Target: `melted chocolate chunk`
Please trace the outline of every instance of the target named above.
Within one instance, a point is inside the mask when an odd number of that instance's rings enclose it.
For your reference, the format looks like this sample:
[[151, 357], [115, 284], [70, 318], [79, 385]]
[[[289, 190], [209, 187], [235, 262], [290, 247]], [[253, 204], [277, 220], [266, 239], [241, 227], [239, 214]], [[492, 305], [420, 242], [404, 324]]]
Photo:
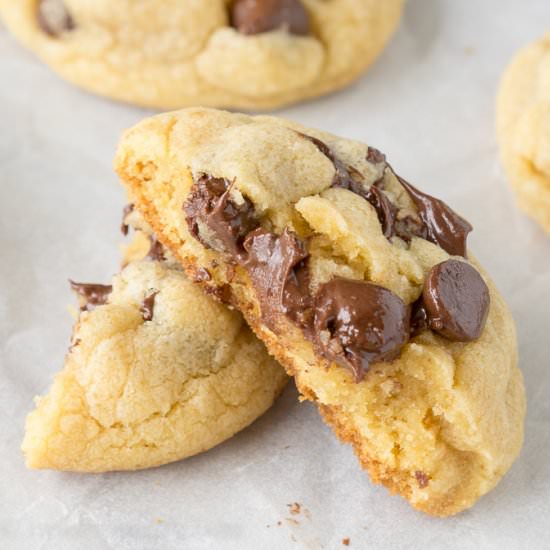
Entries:
[[490, 295], [486, 284], [475, 268], [465, 262], [454, 260], [448, 260], [433, 267], [429, 274], [425, 284], [422, 297], [427, 314], [428, 326], [434, 331], [451, 340], [465, 342], [475, 340], [481, 336], [488, 315], [490, 303]]
[[140, 311], [142, 315], [144, 321], [150, 321], [153, 319], [154, 315], [155, 300], [157, 295], [160, 292], [156, 290], [149, 293], [144, 299], [141, 306]]
[[428, 315], [423, 301], [422, 296], [412, 305], [411, 314], [410, 331], [411, 338], [423, 332], [429, 328], [428, 321]]
[[244, 35], [254, 35], [282, 28], [293, 34], [306, 36], [309, 32], [309, 19], [308, 14], [301, 0], [236, 0], [232, 6], [231, 17], [232, 26]]
[[75, 29], [74, 21], [62, 0], [39, 0], [37, 11], [37, 20], [38, 24], [43, 31], [50, 36], [56, 37], [65, 32]]
[[409, 325], [410, 309], [397, 295], [385, 288], [368, 282], [336, 278], [321, 286], [315, 298], [314, 339], [317, 346], [325, 357], [350, 367], [357, 381], [363, 378], [371, 363], [379, 361], [389, 361], [398, 357], [403, 346], [409, 340]]
[[107, 302], [108, 298], [112, 291], [112, 285], [91, 284], [85, 283], [78, 283], [70, 280], [71, 289], [79, 296], [83, 299], [84, 303], [81, 307], [81, 311], [89, 311], [98, 306], [103, 305]]
[[247, 258], [243, 265], [247, 270], [251, 278], [259, 300], [263, 320], [270, 328], [274, 328], [277, 314], [284, 314], [299, 325], [305, 327], [311, 319], [311, 298], [309, 292], [309, 273], [307, 267], [308, 252], [304, 243], [293, 233], [286, 229], [282, 235], [278, 236], [263, 229], [259, 228], [250, 233], [245, 240], [244, 247], [247, 254]]
[[228, 180], [207, 175], [201, 175], [195, 183], [188, 199], [184, 205], [187, 223], [191, 234], [207, 247], [222, 252], [226, 252], [236, 258], [241, 254], [244, 237], [258, 225], [254, 217], [254, 210], [251, 202], [245, 197], [242, 204], [237, 204], [230, 198], [231, 184]]
[[411, 198], [418, 210], [421, 218], [426, 227], [426, 239], [436, 244], [452, 255], [454, 255], [466, 257], [467, 248], [466, 243], [468, 234], [474, 229], [466, 220], [461, 217], [442, 201], [420, 191], [396, 174], [396, 176]]
[[123, 211], [122, 220], [120, 228], [121, 232], [124, 236], [127, 236], [129, 231], [129, 227], [126, 221], [127, 216], [134, 210], [134, 206], [133, 204], [129, 204], [124, 207]]
[[157, 239], [155, 234], [149, 236], [150, 243], [150, 247], [146, 257], [147, 258], [153, 261], [164, 261], [166, 258], [165, 253], [165, 249], [162, 243]]
[[[360, 196], [369, 202], [375, 209], [383, 230], [384, 235], [388, 240], [392, 238], [394, 234], [394, 228], [397, 210], [383, 191], [379, 188], [380, 182], [376, 182], [367, 188], [362, 182], [362, 176], [360, 172], [352, 167], [347, 167], [337, 158], [329, 147], [323, 141], [308, 135], [300, 134], [305, 138], [312, 142], [333, 164], [335, 169], [335, 174], [332, 183], [332, 187], [344, 188]], [[382, 155], [379, 151], [369, 148], [369, 151], [376, 151], [376, 153], [371, 152], [371, 155]]]
[[374, 164], [378, 164], [385, 163], [386, 161], [386, 156], [381, 152], [377, 149], [369, 146], [367, 150], [367, 153], [366, 160]]

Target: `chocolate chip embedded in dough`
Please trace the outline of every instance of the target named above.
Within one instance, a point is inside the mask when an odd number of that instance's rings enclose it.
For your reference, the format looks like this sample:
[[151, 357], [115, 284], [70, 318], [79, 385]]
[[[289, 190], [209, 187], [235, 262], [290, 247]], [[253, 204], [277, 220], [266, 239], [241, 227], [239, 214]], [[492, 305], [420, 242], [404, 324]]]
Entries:
[[155, 300], [157, 295], [160, 291], [156, 290], [149, 293], [144, 299], [141, 306], [140, 311], [142, 315], [144, 321], [150, 321], [153, 319], [154, 315]]
[[321, 286], [315, 298], [314, 337], [316, 345], [323, 355], [329, 359], [350, 366], [357, 382], [361, 380], [367, 371], [371, 363], [379, 361], [390, 361], [398, 357], [409, 338], [410, 308], [395, 294], [386, 288], [367, 282], [340, 278], [336, 278]]
[[254, 35], [281, 28], [286, 29], [292, 34], [299, 35], [307, 35], [309, 31], [309, 16], [301, 0], [235, 0], [231, 12], [231, 25], [244, 35]]
[[433, 267], [426, 280], [423, 292], [423, 300], [427, 315], [429, 328], [447, 338], [451, 340], [465, 342], [475, 340], [481, 336], [489, 312], [490, 298], [488, 287], [477, 270], [468, 263], [456, 260], [448, 260]]
[[70, 280], [71, 289], [79, 296], [81, 304], [81, 311], [89, 311], [98, 306], [103, 305], [107, 302], [108, 298], [112, 291], [112, 285], [107, 285], [84, 283], [78, 283]]
[[62, 0], [40, 0], [38, 4], [36, 17], [39, 26], [45, 33], [52, 37], [56, 37], [65, 32], [73, 30], [75, 27], [74, 20]]

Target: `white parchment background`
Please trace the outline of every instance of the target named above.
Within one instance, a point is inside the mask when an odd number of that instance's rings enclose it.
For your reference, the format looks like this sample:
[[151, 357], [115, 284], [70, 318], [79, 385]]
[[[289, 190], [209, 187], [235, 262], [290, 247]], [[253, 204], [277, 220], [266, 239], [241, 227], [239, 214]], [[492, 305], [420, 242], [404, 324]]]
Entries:
[[[298, 404], [294, 390], [290, 387], [273, 409], [247, 430], [213, 451], [183, 462], [140, 473], [85, 475], [26, 471], [19, 449], [26, 413], [32, 408], [32, 396], [45, 390], [62, 363], [72, 325], [65, 306], [72, 301], [66, 279], [105, 282], [117, 268], [118, 225], [124, 198], [110, 167], [119, 132], [149, 113], [93, 97], [63, 83], [0, 29], [0, 547], [4, 549], [221, 549], [342, 548], [342, 538], [350, 537], [352, 549], [550, 549], [550, 238], [516, 210], [499, 166], [494, 135], [494, 97], [500, 73], [515, 50], [550, 28], [549, 0], [409, 0], [400, 32], [377, 64], [357, 86], [336, 95], [285, 110], [279, 114], [343, 135], [365, 140], [385, 151], [401, 175], [449, 202], [476, 226], [469, 243], [507, 298], [517, 322], [529, 407], [523, 453], [503, 482], [471, 510], [448, 520], [431, 519], [410, 509], [404, 501], [371, 484], [359, 467], [350, 448], [338, 444], [311, 404]], [[310, 511], [288, 519], [287, 504], [297, 501]]]

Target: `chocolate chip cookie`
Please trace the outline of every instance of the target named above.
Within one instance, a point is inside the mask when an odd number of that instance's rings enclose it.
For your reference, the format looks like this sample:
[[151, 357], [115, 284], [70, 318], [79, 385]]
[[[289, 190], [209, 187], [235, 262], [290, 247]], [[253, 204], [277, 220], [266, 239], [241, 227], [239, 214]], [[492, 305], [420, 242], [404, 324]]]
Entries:
[[[229, 438], [255, 420], [269, 408], [286, 383], [286, 375], [248, 328], [238, 312], [230, 310], [203, 294], [184, 274], [178, 265], [159, 258], [132, 262], [108, 285], [72, 283], [73, 290], [77, 293], [81, 310], [63, 371], [58, 374], [48, 394], [38, 399], [36, 409], [28, 416], [25, 436], [22, 447], [29, 467], [88, 472], [141, 469], [179, 460], [209, 449]], [[139, 244], [131, 248], [138, 257]]]
[[139, 210], [162, 242], [192, 275], [201, 269], [206, 275], [199, 284], [242, 311], [249, 324], [294, 378], [303, 396], [316, 402], [323, 416], [342, 441], [352, 443], [361, 462], [373, 479], [406, 498], [416, 508], [433, 515], [448, 516], [469, 507], [498, 482], [517, 456], [522, 444], [525, 400], [522, 376], [518, 368], [515, 327], [510, 312], [491, 280], [468, 251], [467, 238], [473, 227], [442, 201], [427, 194], [403, 179], [378, 149], [272, 117], [254, 117], [204, 109], [191, 109], [147, 119], [124, 134], [116, 158], [116, 169]]
[[253, 109], [268, 109], [321, 95], [346, 86], [366, 70], [383, 49], [398, 24], [404, 0], [193, 0], [98, 0], [93, 2], [81, 0], [0, 0], [0, 16], [12, 33], [64, 78], [85, 89], [114, 99], [145, 106], [169, 109], [193, 105], [219, 106]]
[[520, 51], [514, 58], [503, 76], [497, 99], [497, 134], [500, 145], [502, 161], [518, 199], [519, 206], [542, 226], [550, 234], [550, 32], [546, 36]]

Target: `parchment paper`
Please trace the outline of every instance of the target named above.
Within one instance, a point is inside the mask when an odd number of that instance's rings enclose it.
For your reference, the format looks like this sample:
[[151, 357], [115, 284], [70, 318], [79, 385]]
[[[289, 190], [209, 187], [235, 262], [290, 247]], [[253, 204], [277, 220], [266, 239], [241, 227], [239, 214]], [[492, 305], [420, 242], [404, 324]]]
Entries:
[[[106, 282], [117, 269], [120, 213], [125, 198], [110, 167], [119, 132], [150, 113], [90, 96], [62, 82], [0, 29], [0, 547], [4, 549], [219, 549], [344, 548], [342, 540], [349, 537], [351, 549], [550, 549], [550, 238], [517, 210], [498, 162], [494, 133], [494, 98], [500, 73], [515, 51], [550, 28], [549, 0], [410, 0], [399, 33], [381, 59], [355, 87], [330, 97], [281, 111], [281, 115], [346, 136], [364, 139], [384, 151], [402, 176], [449, 202], [476, 226], [469, 243], [507, 298], [516, 319], [529, 406], [523, 454], [499, 486], [469, 511], [449, 520], [427, 518], [371, 482], [359, 467], [350, 448], [337, 443], [311, 404], [299, 404], [291, 386], [271, 411], [244, 432], [206, 454], [173, 465], [138, 473], [79, 475], [26, 470], [19, 450], [26, 413], [32, 408], [32, 396], [45, 391], [64, 359], [72, 323], [65, 306], [73, 301], [66, 279]], [[300, 503], [300, 513], [291, 514], [287, 504]]]

